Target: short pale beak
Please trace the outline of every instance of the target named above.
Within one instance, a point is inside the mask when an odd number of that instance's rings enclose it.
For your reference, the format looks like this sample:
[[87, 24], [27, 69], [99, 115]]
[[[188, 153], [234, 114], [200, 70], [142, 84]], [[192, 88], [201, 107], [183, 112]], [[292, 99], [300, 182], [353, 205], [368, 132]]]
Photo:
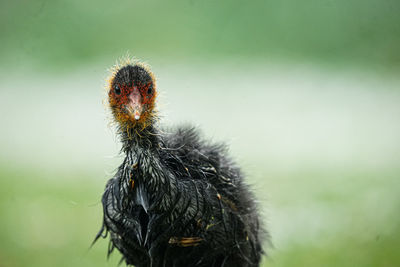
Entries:
[[135, 86], [133, 89], [133, 90], [128, 97], [128, 103], [127, 108], [130, 113], [134, 118], [135, 120], [139, 120], [141, 116], [143, 109], [142, 102], [141, 104], [142, 99], [141, 95], [137, 87]]

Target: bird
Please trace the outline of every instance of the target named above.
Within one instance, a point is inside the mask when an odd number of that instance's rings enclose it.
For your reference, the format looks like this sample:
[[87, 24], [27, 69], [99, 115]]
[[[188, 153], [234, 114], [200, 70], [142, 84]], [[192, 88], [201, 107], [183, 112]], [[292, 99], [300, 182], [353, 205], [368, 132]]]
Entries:
[[197, 128], [189, 124], [172, 127], [161, 126], [156, 105], [158, 90], [155, 77], [147, 64], [133, 59], [118, 63], [113, 67], [107, 86], [107, 101], [117, 133], [122, 144], [121, 153], [124, 157], [122, 164], [116, 169], [116, 173], [107, 183], [101, 200], [103, 208], [103, 224], [93, 243], [101, 237], [110, 239], [107, 254], [111, 255], [115, 248], [122, 254], [121, 262], [138, 267], [225, 266], [252, 267], [258, 266], [264, 253], [263, 242], [269, 236], [262, 223], [258, 203], [239, 166], [229, 155], [227, 144], [208, 141]]

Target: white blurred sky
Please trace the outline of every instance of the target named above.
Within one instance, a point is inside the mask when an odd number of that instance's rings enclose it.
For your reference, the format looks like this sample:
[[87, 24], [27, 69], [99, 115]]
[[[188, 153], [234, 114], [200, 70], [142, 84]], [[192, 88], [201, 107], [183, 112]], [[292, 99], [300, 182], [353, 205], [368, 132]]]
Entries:
[[[397, 165], [400, 160], [400, 78], [376, 76], [370, 73], [324, 70], [312, 66], [230, 64], [209, 66], [180, 64], [170, 65], [165, 63], [153, 66], [158, 82], [160, 115], [164, 124], [177, 124], [181, 122], [190, 122], [201, 127], [206, 137], [226, 141], [231, 145], [232, 151], [240, 160], [261, 163], [267, 168], [289, 168], [298, 166], [317, 167], [345, 167], [354, 166], [374, 168]], [[108, 126], [108, 115], [102, 103], [107, 66], [97, 65], [63, 75], [32, 74], [3, 76], [0, 82], [1, 112], [1, 160], [6, 162], [46, 168], [50, 163], [53, 168], [100, 168], [104, 172], [104, 166], [113, 165], [112, 158], [118, 154], [119, 145], [113, 128]]]

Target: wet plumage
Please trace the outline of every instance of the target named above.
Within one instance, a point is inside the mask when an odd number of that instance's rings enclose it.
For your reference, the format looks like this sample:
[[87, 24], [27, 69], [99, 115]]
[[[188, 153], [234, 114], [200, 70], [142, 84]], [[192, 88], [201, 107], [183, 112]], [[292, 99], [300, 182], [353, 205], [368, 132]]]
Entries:
[[156, 88], [154, 76], [147, 67], [137, 62], [132, 62], [116, 68], [110, 80], [109, 91], [109, 102], [123, 146], [122, 148], [125, 158], [113, 178], [109, 180], [102, 198], [104, 217], [103, 226], [96, 239], [109, 233], [110, 239], [109, 254], [116, 248], [120, 251], [125, 262], [138, 267], [160, 266], [258, 266], [263, 252], [261, 244], [263, 233], [253, 194], [243, 180], [240, 170], [227, 154], [226, 145], [205, 141], [194, 127], [186, 125], [173, 129], [159, 129], [155, 108]]

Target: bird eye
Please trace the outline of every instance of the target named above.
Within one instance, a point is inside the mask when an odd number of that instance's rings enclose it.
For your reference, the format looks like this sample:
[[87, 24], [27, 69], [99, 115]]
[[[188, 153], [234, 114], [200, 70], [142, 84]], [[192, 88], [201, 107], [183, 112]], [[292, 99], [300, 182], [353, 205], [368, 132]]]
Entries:
[[120, 95], [121, 94], [121, 90], [119, 86], [117, 84], [116, 86], [115, 84], [114, 89], [116, 95]]
[[148, 89], [147, 94], [150, 94], [148, 95], [152, 94], [153, 90], [151, 89], [153, 89], [151, 85]]

